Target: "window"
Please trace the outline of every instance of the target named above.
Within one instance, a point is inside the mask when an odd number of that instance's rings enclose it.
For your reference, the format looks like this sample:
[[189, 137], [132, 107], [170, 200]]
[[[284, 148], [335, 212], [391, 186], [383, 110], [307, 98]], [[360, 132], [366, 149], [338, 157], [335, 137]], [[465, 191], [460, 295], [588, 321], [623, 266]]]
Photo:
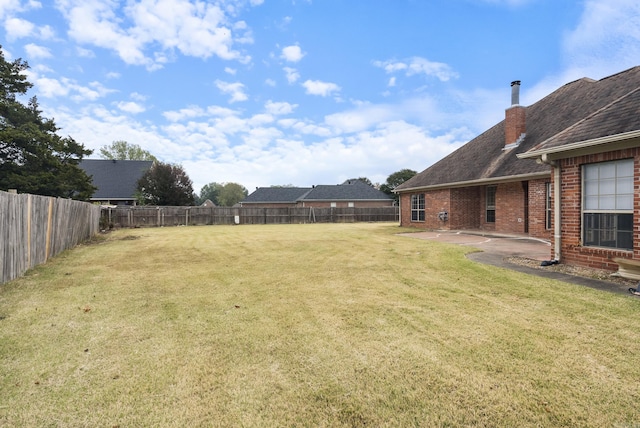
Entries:
[[355, 206], [354, 202], [348, 202], [348, 207], [350, 208], [354, 208]]
[[331, 208], [335, 208], [337, 207], [337, 203], [335, 202], [331, 202], [330, 205]]
[[411, 221], [416, 222], [421, 221], [421, 222], [425, 221], [425, 198], [424, 194], [416, 194], [411, 196]]
[[495, 223], [496, 207], [496, 186], [488, 186], [486, 189], [486, 223]]
[[545, 205], [545, 227], [548, 231], [552, 226], [552, 202], [551, 185], [550, 181], [545, 184], [545, 196], [546, 200]]
[[633, 250], [633, 185], [634, 163], [632, 159], [583, 165], [582, 212], [583, 217], [582, 222], [583, 245], [588, 246], [606, 247], [629, 250]]

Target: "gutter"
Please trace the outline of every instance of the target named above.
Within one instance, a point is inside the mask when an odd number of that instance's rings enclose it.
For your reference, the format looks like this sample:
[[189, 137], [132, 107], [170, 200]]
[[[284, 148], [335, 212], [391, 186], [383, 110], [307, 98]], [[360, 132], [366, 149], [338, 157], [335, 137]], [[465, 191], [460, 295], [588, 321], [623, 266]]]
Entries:
[[561, 258], [561, 172], [560, 165], [555, 161], [550, 159], [546, 153], [540, 156], [535, 162], [548, 165], [552, 168], [553, 174], [553, 180], [554, 194], [553, 196], [554, 204], [554, 261], [560, 262]]
[[420, 190], [436, 190], [446, 188], [456, 188], [477, 186], [504, 183], [502, 182], [521, 181], [549, 177], [549, 172], [539, 172], [537, 173], [525, 174], [499, 177], [495, 178], [488, 178], [441, 184], [399, 189], [400, 190], [393, 189], [394, 193], [410, 192]]
[[[603, 151], [599, 146], [607, 145], [606, 151], [616, 150], [626, 148], [637, 147], [638, 141], [629, 141], [640, 138], [640, 130], [633, 131], [586, 140], [562, 145], [562, 146], [530, 151], [516, 155], [519, 159], [532, 158], [538, 158], [545, 156], [553, 155], [553, 159], [557, 159], [565, 157], [576, 156], [575, 152], [570, 154], [568, 153], [577, 151], [586, 152], [581, 154], [589, 154], [590, 150], [596, 153]], [[540, 145], [545, 145], [543, 141]]]

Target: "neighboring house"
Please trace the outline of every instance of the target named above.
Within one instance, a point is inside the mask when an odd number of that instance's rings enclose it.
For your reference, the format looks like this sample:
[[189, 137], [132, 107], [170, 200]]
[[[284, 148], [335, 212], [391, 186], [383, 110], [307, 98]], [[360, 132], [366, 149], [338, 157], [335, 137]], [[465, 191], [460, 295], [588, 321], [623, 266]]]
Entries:
[[244, 207], [305, 207], [324, 208], [333, 207], [344, 208], [348, 207], [363, 208], [392, 206], [394, 202], [392, 197], [359, 180], [349, 180], [339, 185], [319, 185], [311, 187], [280, 187], [258, 188], [239, 204]]
[[126, 160], [102, 160], [86, 159], [81, 161], [79, 165], [92, 179], [93, 185], [98, 188], [90, 200], [93, 202], [110, 205], [136, 205], [135, 195], [137, 188], [137, 182], [142, 176], [152, 165], [154, 161]]
[[632, 232], [640, 227], [640, 66], [597, 81], [585, 78], [567, 84], [531, 106], [519, 106], [519, 82], [512, 83], [512, 106], [506, 110], [505, 119], [451, 154], [396, 188], [400, 196], [401, 225], [433, 229], [480, 230], [490, 232], [525, 234], [554, 241], [552, 259], [565, 263], [609, 269], [618, 267], [612, 258], [640, 258], [640, 237]]

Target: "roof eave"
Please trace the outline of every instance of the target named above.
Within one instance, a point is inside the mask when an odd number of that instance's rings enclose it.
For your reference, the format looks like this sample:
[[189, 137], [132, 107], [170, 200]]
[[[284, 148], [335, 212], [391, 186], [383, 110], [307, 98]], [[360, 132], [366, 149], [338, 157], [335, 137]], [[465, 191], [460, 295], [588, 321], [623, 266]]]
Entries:
[[457, 182], [415, 187], [398, 190], [394, 190], [395, 193], [402, 193], [413, 192], [423, 190], [436, 190], [448, 188], [474, 187], [476, 186], [498, 184], [506, 182], [521, 181], [536, 179], [546, 178], [550, 176], [551, 172], [550, 170], [547, 172], [541, 172], [526, 174], [515, 175], [491, 178], [487, 178]]
[[640, 146], [640, 130], [636, 130], [629, 132], [591, 139], [567, 144], [557, 147], [530, 151], [515, 155], [521, 159], [540, 159], [544, 157], [548, 161], [578, 156], [586, 155], [635, 147]]

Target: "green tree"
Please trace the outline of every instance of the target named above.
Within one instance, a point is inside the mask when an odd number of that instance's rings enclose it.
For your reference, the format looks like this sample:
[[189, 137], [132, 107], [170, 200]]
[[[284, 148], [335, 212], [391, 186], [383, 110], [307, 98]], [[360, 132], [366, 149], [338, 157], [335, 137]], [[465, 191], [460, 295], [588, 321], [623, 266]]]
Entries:
[[224, 183], [223, 187], [222, 187], [218, 196], [218, 201], [217, 205], [223, 206], [230, 207], [243, 200], [247, 197], [248, 193], [247, 189], [243, 186], [237, 183], [231, 182], [229, 183]]
[[114, 160], [144, 160], [157, 161], [157, 158], [149, 152], [143, 149], [138, 144], [129, 144], [127, 141], [119, 140], [114, 142], [110, 145], [100, 147], [100, 155], [103, 159]]
[[200, 193], [198, 200], [198, 204], [202, 204], [208, 199], [218, 206], [225, 206], [230, 207], [241, 201], [247, 197], [248, 193], [247, 189], [243, 186], [237, 183], [230, 182], [228, 183], [222, 183], [212, 182], [202, 187]]
[[150, 169], [145, 172], [138, 182], [138, 202], [144, 205], [177, 206], [193, 205], [194, 201], [192, 182], [182, 167], [183, 166], [159, 162], [155, 162]]
[[224, 185], [220, 183], [213, 182], [203, 186], [200, 191], [200, 193], [197, 202], [199, 205], [204, 203], [207, 200], [211, 200], [214, 204], [219, 205], [218, 197], [220, 192]]
[[408, 180], [417, 174], [417, 172], [413, 170], [409, 169], [403, 169], [389, 175], [386, 182], [380, 186], [380, 190], [394, 197], [395, 200], [398, 201], [398, 195], [392, 192], [396, 187]]
[[25, 95], [32, 86], [24, 73], [28, 68], [28, 64], [20, 58], [11, 62], [6, 61], [0, 46], [0, 190], [16, 189], [20, 192], [59, 197], [87, 200], [95, 190], [90, 178], [78, 165], [84, 156], [93, 153], [70, 137], [62, 137], [57, 134], [59, 130], [52, 119], [44, 118], [34, 95], [25, 105], [18, 101], [17, 96]]
[[374, 186], [370, 179], [366, 177], [360, 177], [358, 178], [353, 178], [346, 180], [345, 184], [347, 182], [352, 182], [358, 180], [363, 182], [364, 183], [369, 185], [370, 186], [374, 187]]

